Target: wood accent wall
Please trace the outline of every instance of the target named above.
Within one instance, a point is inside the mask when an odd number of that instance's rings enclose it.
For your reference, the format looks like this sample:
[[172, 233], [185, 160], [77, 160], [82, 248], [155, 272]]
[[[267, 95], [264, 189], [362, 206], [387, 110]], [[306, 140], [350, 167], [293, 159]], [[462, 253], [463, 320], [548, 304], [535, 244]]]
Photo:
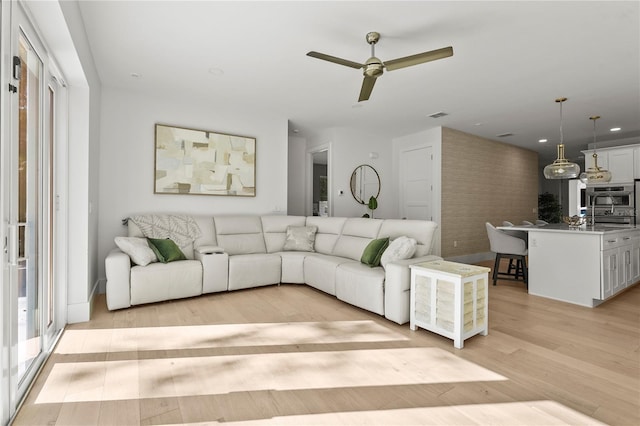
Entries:
[[[444, 258], [489, 252], [490, 248], [485, 225], [485, 221], [500, 226], [504, 220], [519, 224], [524, 220], [534, 221], [537, 217], [538, 183], [538, 156], [536, 152], [447, 128], [442, 128], [441, 233], [441, 251]], [[458, 247], [453, 247], [456, 240]]]

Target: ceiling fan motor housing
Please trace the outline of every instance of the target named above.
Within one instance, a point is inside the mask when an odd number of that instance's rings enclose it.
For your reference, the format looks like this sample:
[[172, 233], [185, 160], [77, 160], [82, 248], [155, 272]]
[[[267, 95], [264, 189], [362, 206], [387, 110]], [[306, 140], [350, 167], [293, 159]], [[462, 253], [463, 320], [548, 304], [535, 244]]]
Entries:
[[383, 74], [384, 68], [382, 61], [375, 57], [370, 57], [366, 62], [364, 68], [363, 74], [368, 77], [376, 78]]

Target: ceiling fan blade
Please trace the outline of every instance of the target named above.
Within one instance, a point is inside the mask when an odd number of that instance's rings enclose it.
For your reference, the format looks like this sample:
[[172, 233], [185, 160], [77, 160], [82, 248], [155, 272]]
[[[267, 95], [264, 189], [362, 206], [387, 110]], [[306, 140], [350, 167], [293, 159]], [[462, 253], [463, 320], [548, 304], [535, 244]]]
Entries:
[[361, 90], [358, 101], [359, 102], [368, 100], [371, 94], [374, 87], [376, 81], [376, 77], [371, 77], [365, 76], [363, 80], [363, 82]]
[[385, 68], [389, 71], [411, 66], [452, 56], [453, 55], [453, 51], [452, 47], [447, 47], [401, 58], [400, 58], [384, 62]]
[[358, 69], [362, 68], [365, 65], [351, 61], [333, 56], [313, 51], [311, 51], [307, 53], [307, 57], [308, 56], [342, 65], [353, 68]]

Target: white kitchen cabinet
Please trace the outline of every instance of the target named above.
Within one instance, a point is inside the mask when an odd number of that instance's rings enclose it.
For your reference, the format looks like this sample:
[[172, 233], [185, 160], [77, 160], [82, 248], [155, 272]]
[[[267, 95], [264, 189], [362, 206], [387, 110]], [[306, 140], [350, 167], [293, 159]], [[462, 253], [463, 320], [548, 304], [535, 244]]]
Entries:
[[[610, 171], [612, 175], [611, 183], [624, 183], [633, 182], [634, 178], [640, 178], [640, 146], [629, 145], [631, 146], [616, 147], [597, 149], [596, 151], [598, 158], [598, 166]], [[593, 150], [582, 151], [585, 156], [585, 169], [594, 167]]]
[[631, 280], [629, 284], [633, 284], [640, 281], [640, 233], [636, 233], [632, 239], [631, 262]]
[[602, 254], [601, 299], [604, 300], [614, 295], [623, 290], [627, 287], [637, 282], [640, 277], [640, 231], [630, 231], [623, 233], [619, 233], [614, 236], [603, 235], [602, 245], [603, 249]]
[[619, 286], [619, 271], [618, 267], [619, 255], [619, 248], [613, 248], [602, 251], [602, 266], [601, 289], [600, 299], [604, 300], [613, 295], [613, 288]]
[[613, 149], [608, 152], [608, 169], [612, 174], [612, 178], [611, 182], [615, 182], [619, 183], [626, 182], [633, 182], [634, 178], [634, 148], [619, 148], [617, 149]]

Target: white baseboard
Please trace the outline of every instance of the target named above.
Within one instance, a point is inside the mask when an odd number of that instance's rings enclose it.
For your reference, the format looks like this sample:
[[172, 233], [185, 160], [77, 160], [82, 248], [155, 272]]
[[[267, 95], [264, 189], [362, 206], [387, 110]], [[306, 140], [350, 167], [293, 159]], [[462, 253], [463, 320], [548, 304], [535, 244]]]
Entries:
[[70, 324], [75, 323], [86, 322], [90, 320], [91, 316], [92, 308], [95, 297], [98, 293], [99, 287], [99, 280], [94, 283], [92, 290], [87, 301], [79, 303], [71, 304], [67, 305], [67, 323]]

